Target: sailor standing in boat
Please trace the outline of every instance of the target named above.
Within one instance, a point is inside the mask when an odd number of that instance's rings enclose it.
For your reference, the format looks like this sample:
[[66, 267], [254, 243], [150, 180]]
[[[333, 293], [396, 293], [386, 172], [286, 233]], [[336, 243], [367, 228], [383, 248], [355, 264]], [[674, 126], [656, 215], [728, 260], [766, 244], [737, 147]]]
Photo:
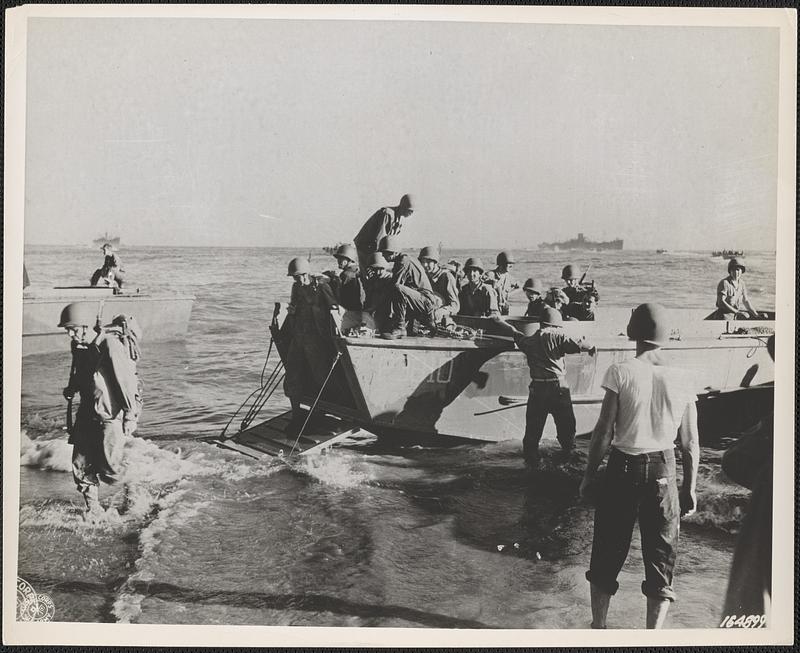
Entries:
[[440, 265], [438, 254], [435, 247], [427, 246], [421, 249], [418, 257], [427, 275], [433, 290], [436, 307], [434, 313], [436, 324], [451, 321], [452, 316], [458, 314], [459, 307], [458, 291], [455, 278], [451, 272]]
[[556, 425], [557, 439], [564, 451], [571, 451], [575, 445], [576, 424], [569, 387], [566, 382], [565, 354], [584, 352], [594, 355], [597, 349], [583, 338], [575, 339], [563, 334], [561, 314], [553, 308], [545, 307], [540, 316], [541, 328], [528, 337], [515, 329], [514, 337], [518, 347], [526, 355], [531, 377], [526, 415], [526, 424], [523, 442], [523, 454], [526, 462], [534, 466], [539, 461], [539, 445], [548, 415], [552, 415]]
[[501, 315], [508, 315], [510, 310], [509, 297], [511, 292], [519, 288], [519, 284], [511, 277], [510, 272], [515, 262], [513, 254], [507, 251], [501, 251], [496, 258], [496, 268], [486, 273], [485, 279], [488, 284], [493, 286], [497, 294], [499, 311]]
[[[645, 574], [642, 591], [647, 598], [646, 628], [659, 628], [663, 626], [670, 603], [676, 599], [672, 585], [681, 516], [695, 512], [699, 450], [695, 393], [684, 372], [664, 364], [659, 349], [668, 338], [669, 330], [662, 306], [655, 304], [642, 304], [633, 311], [627, 329], [628, 338], [636, 341], [636, 357], [609, 366], [602, 383], [606, 392], [589, 447], [587, 467], [580, 488], [581, 497], [588, 499], [595, 482], [595, 475], [609, 447], [611, 451], [604, 478], [596, 499], [593, 543], [590, 566], [586, 576], [591, 585], [592, 628], [605, 628], [610, 599], [618, 589], [617, 577], [628, 555], [634, 524], [638, 517]], [[677, 432], [682, 453], [683, 483], [679, 493], [676, 481], [674, 446]]]
[[378, 251], [380, 242], [383, 237], [393, 235], [399, 235], [402, 228], [403, 218], [410, 216], [414, 211], [414, 202], [411, 195], [404, 194], [396, 207], [382, 207], [369, 218], [355, 237], [354, 242], [358, 255], [358, 262], [361, 269], [366, 270], [369, 255]]
[[[103, 513], [99, 498], [99, 482], [115, 483], [121, 467], [125, 436], [131, 436], [135, 430], [141, 409], [141, 385], [135, 368], [139, 357], [138, 332], [132, 319], [119, 316], [103, 330], [91, 303], [74, 303], [65, 307], [62, 312], [59, 326], [66, 329], [71, 338], [72, 362], [68, 384], [62, 392], [68, 403], [67, 429], [69, 433], [69, 443], [73, 445], [72, 465], [73, 479], [85, 502], [88, 518], [93, 519]], [[76, 394], [81, 397], [74, 423], [72, 417], [72, 402]], [[90, 324], [97, 334], [90, 343], [87, 339]]]
[[484, 282], [484, 266], [480, 258], [467, 258], [464, 268], [466, 274], [467, 284], [462, 287], [459, 293], [460, 315], [470, 316], [499, 318], [499, 310], [497, 300], [497, 295], [493, 289]]
[[381, 333], [380, 337], [387, 339], [401, 338], [405, 335], [409, 321], [416, 320], [427, 328], [434, 328], [434, 294], [428, 277], [418, 260], [402, 252], [399, 240], [396, 236], [384, 236], [379, 243], [380, 252], [388, 262], [393, 264], [392, 275], [394, 283], [390, 296], [390, 309], [391, 329]]
[[758, 320], [759, 314], [749, 300], [745, 283], [742, 277], [746, 270], [745, 266], [733, 257], [728, 264], [728, 276], [720, 281], [717, 288], [717, 306], [716, 319], [723, 319], [727, 320], [752, 318]]
[[562, 278], [567, 285], [562, 289], [570, 301], [562, 309], [563, 316], [581, 321], [595, 321], [595, 307], [599, 297], [593, 281], [589, 284], [583, 284], [586, 274], [582, 275], [577, 265], [568, 264], [562, 269]]
[[289, 262], [287, 275], [294, 278], [285, 326], [291, 335], [285, 368], [284, 391], [291, 404], [292, 416], [289, 427], [291, 432], [299, 431], [304, 417], [299, 403], [303, 396], [314, 396], [320, 391], [329, 371], [334, 357], [331, 336], [331, 310], [339, 307], [329, 284], [312, 275], [308, 262], [305, 258], [294, 258]]

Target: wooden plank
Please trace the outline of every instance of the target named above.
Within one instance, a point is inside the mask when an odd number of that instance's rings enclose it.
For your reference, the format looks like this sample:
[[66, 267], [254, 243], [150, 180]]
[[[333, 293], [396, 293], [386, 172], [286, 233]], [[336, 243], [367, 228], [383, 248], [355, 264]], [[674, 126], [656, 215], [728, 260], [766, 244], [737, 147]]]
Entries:
[[208, 439], [204, 440], [209, 444], [213, 444], [221, 448], [232, 450], [250, 457], [257, 459], [261, 459], [266, 457], [270, 454], [255, 450], [249, 447], [242, 446], [231, 440]]
[[278, 456], [283, 449], [280, 445], [270, 443], [258, 438], [252, 438], [240, 437], [247, 434], [238, 434], [230, 439], [237, 443], [257, 450], [272, 456]]

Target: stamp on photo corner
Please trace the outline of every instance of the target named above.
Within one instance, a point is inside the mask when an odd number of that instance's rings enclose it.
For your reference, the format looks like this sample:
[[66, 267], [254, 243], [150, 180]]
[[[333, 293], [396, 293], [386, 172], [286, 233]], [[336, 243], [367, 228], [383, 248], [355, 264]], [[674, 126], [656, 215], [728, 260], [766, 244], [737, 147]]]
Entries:
[[43, 593], [37, 593], [31, 585], [24, 579], [17, 577], [17, 591], [16, 620], [23, 622], [40, 622], [51, 621], [55, 613], [55, 606], [50, 596]]

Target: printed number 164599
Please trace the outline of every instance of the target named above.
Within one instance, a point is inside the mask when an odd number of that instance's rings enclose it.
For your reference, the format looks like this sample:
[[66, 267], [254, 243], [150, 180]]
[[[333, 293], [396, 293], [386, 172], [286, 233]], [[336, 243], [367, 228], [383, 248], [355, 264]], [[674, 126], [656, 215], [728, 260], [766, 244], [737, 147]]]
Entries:
[[721, 628], [761, 628], [766, 626], [766, 615], [726, 615], [723, 619], [719, 626]]

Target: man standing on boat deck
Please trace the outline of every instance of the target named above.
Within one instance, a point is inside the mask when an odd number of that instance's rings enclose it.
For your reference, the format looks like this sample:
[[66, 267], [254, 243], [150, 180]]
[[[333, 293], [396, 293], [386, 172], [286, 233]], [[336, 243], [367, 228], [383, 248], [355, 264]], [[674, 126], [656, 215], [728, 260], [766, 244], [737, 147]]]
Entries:
[[581, 275], [580, 269], [575, 265], [569, 264], [562, 269], [562, 278], [566, 284], [563, 291], [570, 301], [562, 309], [562, 313], [565, 318], [570, 318], [581, 321], [595, 321], [595, 306], [600, 297], [592, 281], [590, 285], [582, 283], [585, 275]]
[[437, 324], [448, 320], [454, 315], [458, 313], [459, 307], [458, 291], [455, 278], [451, 272], [440, 265], [438, 254], [435, 247], [427, 246], [421, 249], [418, 257], [427, 275], [433, 289], [436, 306], [434, 313], [435, 320]]
[[401, 232], [403, 218], [410, 216], [414, 211], [414, 201], [412, 195], [404, 194], [396, 207], [382, 207], [371, 216], [365, 223], [353, 240], [358, 253], [358, 262], [362, 270], [366, 269], [368, 256], [377, 251], [381, 240], [384, 236], [397, 235]]
[[[668, 339], [669, 329], [663, 309], [659, 304], [642, 304], [633, 311], [627, 329], [628, 338], [636, 341], [636, 357], [610, 365], [601, 384], [606, 390], [599, 418], [591, 439], [587, 468], [580, 487], [581, 496], [588, 499], [598, 468], [610, 446], [611, 451], [604, 478], [597, 494], [591, 562], [586, 577], [591, 586], [592, 628], [605, 628], [610, 599], [618, 589], [617, 577], [628, 555], [634, 524], [638, 516], [645, 573], [642, 591], [647, 598], [646, 628], [661, 628], [675, 594], [672, 585], [681, 516], [695, 512], [699, 449], [695, 395], [685, 373], [664, 364], [659, 349]], [[683, 481], [680, 493], [677, 486], [674, 446], [677, 431], [682, 453]]]
[[427, 327], [434, 327], [434, 294], [426, 272], [418, 261], [412, 257], [402, 253], [398, 238], [394, 236], [384, 236], [379, 243], [380, 252], [388, 262], [393, 264], [392, 274], [394, 285], [390, 295], [390, 308], [391, 330], [382, 332], [379, 336], [385, 339], [401, 338], [405, 335], [408, 322], [415, 319]]
[[749, 300], [745, 283], [742, 277], [746, 270], [745, 266], [733, 257], [728, 264], [728, 276], [720, 281], [717, 288], [717, 306], [716, 319], [744, 319], [751, 318], [756, 319], [760, 316]]
[[494, 287], [494, 289], [497, 294], [499, 311], [501, 315], [508, 315], [510, 310], [509, 297], [511, 292], [519, 288], [519, 283], [511, 278], [510, 271], [515, 263], [513, 254], [507, 251], [501, 251], [496, 258], [496, 268], [486, 273], [486, 282]]
[[497, 302], [497, 296], [494, 290], [483, 281], [484, 266], [481, 260], [473, 257], [466, 260], [464, 268], [467, 281], [466, 285], [462, 287], [459, 293], [459, 315], [498, 318], [500, 314]]
[[562, 321], [561, 314], [553, 308], [545, 307], [540, 316], [541, 327], [532, 335], [527, 337], [515, 330], [514, 337], [518, 347], [526, 355], [531, 377], [526, 415], [526, 424], [523, 442], [523, 454], [526, 462], [533, 465], [539, 461], [539, 445], [548, 415], [552, 415], [556, 425], [557, 439], [564, 451], [571, 451], [575, 445], [576, 424], [569, 387], [566, 382], [565, 355], [585, 351], [593, 356], [597, 350], [583, 338], [575, 339], [564, 334], [561, 327]]
[[289, 262], [287, 275], [295, 279], [292, 286], [286, 327], [291, 335], [285, 368], [284, 391], [292, 406], [292, 415], [289, 430], [296, 433], [302, 425], [303, 414], [300, 408], [300, 401], [303, 396], [315, 396], [321, 389], [333, 362], [332, 330], [330, 310], [338, 307], [336, 299], [328, 283], [312, 275], [308, 262], [305, 258], [294, 258]]

